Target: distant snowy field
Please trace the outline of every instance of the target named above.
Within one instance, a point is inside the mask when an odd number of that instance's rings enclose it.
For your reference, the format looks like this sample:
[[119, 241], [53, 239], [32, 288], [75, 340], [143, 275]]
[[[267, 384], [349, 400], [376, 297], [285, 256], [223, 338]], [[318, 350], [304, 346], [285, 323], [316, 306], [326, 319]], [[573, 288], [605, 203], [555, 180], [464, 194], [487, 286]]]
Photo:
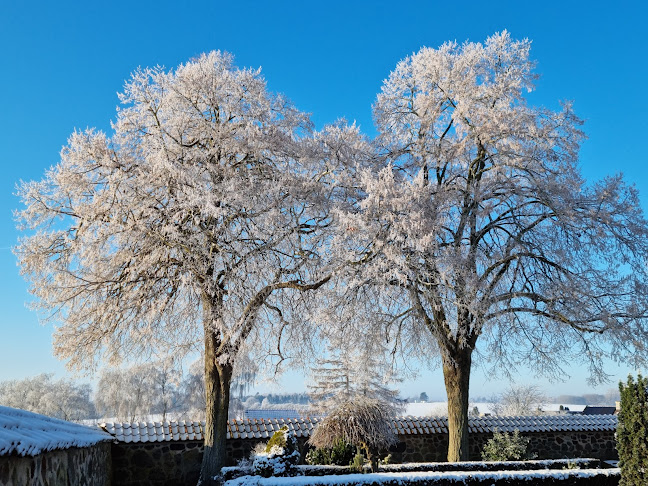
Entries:
[[[406, 403], [402, 414], [403, 416], [422, 417], [447, 416], [447, 402], [443, 401], [435, 402], [414, 402]], [[542, 404], [541, 409], [545, 412], [554, 413], [559, 411], [561, 405], [570, 411], [579, 413], [584, 410], [585, 405], [575, 404]], [[469, 410], [472, 414], [473, 409], [477, 407], [479, 414], [494, 414], [493, 411], [494, 404], [490, 402], [478, 402], [469, 404]], [[182, 413], [168, 413], [166, 419], [167, 422], [202, 420], [198, 417], [192, 417], [191, 413], [184, 412]], [[103, 423], [120, 423], [124, 421], [114, 417], [112, 418], [92, 419], [82, 420], [77, 422], [86, 425], [95, 425]], [[254, 418], [295, 418], [300, 412], [300, 410], [291, 410], [290, 416], [282, 417], [276, 417], [277, 410], [269, 408], [267, 409], [255, 409], [256, 412], [268, 411], [268, 415], [263, 417], [259, 416]], [[162, 422], [162, 414], [152, 414], [137, 419], [136, 422], [144, 422], [149, 423]], [[301, 412], [303, 416], [308, 416], [307, 407]], [[239, 418], [249, 418], [244, 415]], [[257, 415], [264, 415], [261, 412]]]
[[[407, 403], [403, 415], [408, 416], [447, 416], [447, 402], [416, 402], [412, 403]], [[572, 412], [581, 412], [585, 409], [586, 405], [571, 404], [551, 404], [543, 404], [539, 407], [545, 412], [559, 412], [561, 405], [565, 408]], [[493, 414], [493, 408], [495, 404], [488, 402], [469, 403], [469, 410], [471, 413], [476, 406], [480, 414]]]
[[[448, 412], [447, 406], [447, 402], [443, 401], [444, 402], [421, 402], [407, 403], [403, 415], [416, 417], [417, 416], [447, 416]], [[492, 413], [492, 408], [493, 404], [489, 402], [481, 402], [479, 403], [471, 403], [469, 406], [469, 411], [472, 411], [476, 406], [478, 409], [480, 414], [487, 413]]]

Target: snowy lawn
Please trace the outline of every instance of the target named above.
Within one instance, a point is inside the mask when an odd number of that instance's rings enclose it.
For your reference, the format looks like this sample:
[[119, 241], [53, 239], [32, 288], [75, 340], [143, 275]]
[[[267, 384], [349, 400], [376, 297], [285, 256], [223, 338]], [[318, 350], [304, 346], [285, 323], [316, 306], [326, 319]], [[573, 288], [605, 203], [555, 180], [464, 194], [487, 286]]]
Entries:
[[555, 484], [593, 486], [606, 486], [618, 485], [620, 471], [617, 467], [610, 469], [583, 469], [516, 471], [507, 471], [469, 472], [465, 471], [439, 472], [415, 472], [356, 474], [329, 476], [306, 476], [271, 478], [263, 478], [256, 476], [245, 476], [224, 482], [226, 486], [317, 486], [340, 485], [369, 486], [378, 485], [392, 486], [401, 485], [418, 485], [451, 486], [462, 484], [467, 486], [474, 485], [492, 486], [497, 485], [524, 485], [539, 484], [546, 485]]

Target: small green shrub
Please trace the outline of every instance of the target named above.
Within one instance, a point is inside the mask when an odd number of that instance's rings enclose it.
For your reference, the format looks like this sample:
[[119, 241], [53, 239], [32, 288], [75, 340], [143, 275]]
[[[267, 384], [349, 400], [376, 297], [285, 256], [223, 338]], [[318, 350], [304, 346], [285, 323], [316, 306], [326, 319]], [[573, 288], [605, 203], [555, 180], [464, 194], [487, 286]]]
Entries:
[[390, 464], [392, 459], [392, 455], [390, 454], [389, 454], [382, 459], [379, 462], [380, 465], [388, 465]]
[[351, 472], [360, 473], [364, 473], [365, 456], [358, 447], [357, 451], [350, 464], [349, 464]]
[[296, 467], [299, 462], [300, 456], [298, 449], [296, 440], [285, 425], [279, 430], [275, 432], [266, 445], [261, 451], [255, 450], [252, 466], [255, 475], [259, 475], [264, 477], [295, 476], [298, 472]]
[[310, 450], [307, 454], [305, 458], [306, 463], [312, 465], [333, 465], [346, 466], [350, 464], [354, 457], [356, 448], [342, 440], [338, 440], [332, 448], [318, 448]]
[[512, 434], [504, 432], [501, 433], [495, 430], [492, 438], [488, 440], [482, 452], [482, 459], [486, 461], [504, 461], [517, 460], [534, 459], [536, 455], [527, 453], [527, 449], [530, 439], [519, 436], [519, 430], [516, 429]]
[[330, 449], [326, 448], [315, 448], [308, 451], [305, 457], [305, 463], [309, 465], [331, 465]]
[[282, 428], [274, 433], [266, 445], [265, 450], [266, 453], [270, 453], [273, 446], [277, 446], [285, 449], [287, 445], [288, 427], [284, 425]]

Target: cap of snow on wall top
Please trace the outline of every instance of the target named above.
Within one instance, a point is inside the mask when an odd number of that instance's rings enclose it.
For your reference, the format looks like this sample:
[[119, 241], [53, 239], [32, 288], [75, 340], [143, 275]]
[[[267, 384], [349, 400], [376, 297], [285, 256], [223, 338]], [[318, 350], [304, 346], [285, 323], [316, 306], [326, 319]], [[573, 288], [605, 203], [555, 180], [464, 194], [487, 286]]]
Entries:
[[[540, 415], [536, 416], [491, 417], [469, 417], [469, 432], [474, 433], [491, 433], [495, 430], [502, 432], [511, 432], [517, 429], [522, 432], [581, 431], [615, 431], [617, 426], [617, 415]], [[100, 426], [118, 441], [128, 443], [157, 442], [195, 440], [202, 441], [205, 422], [180, 421], [168, 422], [104, 423]], [[297, 438], [309, 436], [319, 420], [318, 418], [290, 418], [286, 419], [235, 419], [228, 422], [227, 439], [269, 439], [275, 431], [286, 425]], [[443, 433], [448, 433], [447, 417], [398, 417], [393, 419], [392, 426], [398, 435], [409, 435]]]
[[0, 456], [12, 454], [17, 454], [23, 456], [34, 456], [44, 452], [60, 449], [66, 449], [72, 447], [87, 447], [103, 441], [113, 440], [113, 437], [96, 427], [86, 426], [10, 407], [0, 406]]

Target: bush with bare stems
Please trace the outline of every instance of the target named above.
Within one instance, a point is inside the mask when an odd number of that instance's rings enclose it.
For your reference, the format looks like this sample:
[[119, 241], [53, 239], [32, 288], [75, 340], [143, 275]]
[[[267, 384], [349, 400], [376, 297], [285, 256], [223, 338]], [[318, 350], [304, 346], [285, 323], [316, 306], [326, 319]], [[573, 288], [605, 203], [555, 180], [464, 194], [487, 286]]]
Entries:
[[385, 403], [366, 396], [355, 396], [343, 402], [318, 424], [308, 442], [315, 447], [333, 447], [338, 440], [342, 440], [357, 447], [364, 449], [367, 455], [372, 471], [377, 470], [378, 459], [377, 455], [379, 450], [389, 447], [397, 441], [396, 436], [390, 424], [395, 414], [393, 409]]

